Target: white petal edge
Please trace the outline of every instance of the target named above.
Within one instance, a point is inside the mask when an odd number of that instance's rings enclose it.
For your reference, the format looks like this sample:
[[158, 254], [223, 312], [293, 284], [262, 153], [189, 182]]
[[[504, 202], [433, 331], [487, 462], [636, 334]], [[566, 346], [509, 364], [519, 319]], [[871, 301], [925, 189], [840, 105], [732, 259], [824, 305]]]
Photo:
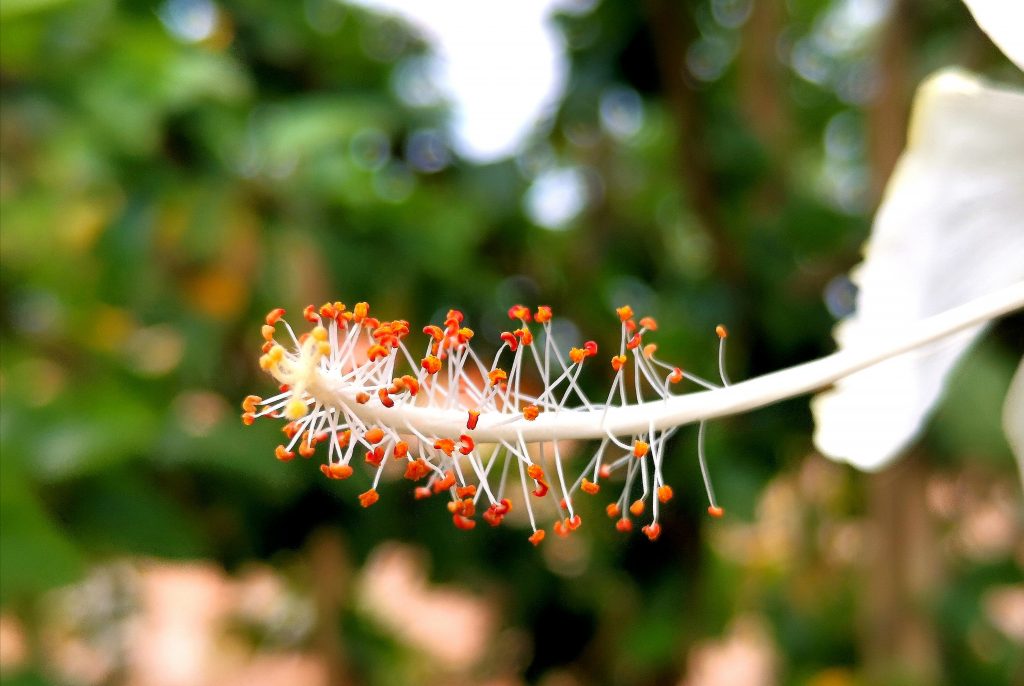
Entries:
[[1004, 431], [1009, 445], [1018, 462], [1018, 471], [1024, 488], [1024, 357], [1021, 362], [1012, 380], [1007, 393], [1002, 415]]
[[966, 4], [980, 27], [1011, 61], [1024, 71], [1024, 3], [1020, 0], [964, 0]]
[[[1024, 279], [1024, 113], [1024, 94], [990, 86], [960, 70], [945, 70], [929, 78], [918, 90], [906, 148], [889, 183], [861, 263], [851, 275], [859, 287], [856, 313], [835, 328], [839, 349], [854, 348], [888, 337], [930, 315]], [[983, 328], [977, 326], [954, 337], [852, 375], [811, 400], [816, 422], [815, 444], [822, 453], [865, 470], [877, 470], [889, 464], [918, 435], [943, 390], [946, 377]]]

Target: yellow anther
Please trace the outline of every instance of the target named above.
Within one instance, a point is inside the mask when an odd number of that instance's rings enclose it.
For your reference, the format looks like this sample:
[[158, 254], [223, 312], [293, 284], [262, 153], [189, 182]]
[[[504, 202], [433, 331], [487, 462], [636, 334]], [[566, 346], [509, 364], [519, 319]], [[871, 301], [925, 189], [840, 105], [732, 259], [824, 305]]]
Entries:
[[314, 339], [318, 341], [326, 341], [328, 337], [327, 331], [322, 325], [318, 325], [312, 329], [311, 334]]
[[286, 404], [285, 413], [285, 417], [291, 420], [299, 419], [307, 414], [307, 404], [298, 398], [294, 397]]

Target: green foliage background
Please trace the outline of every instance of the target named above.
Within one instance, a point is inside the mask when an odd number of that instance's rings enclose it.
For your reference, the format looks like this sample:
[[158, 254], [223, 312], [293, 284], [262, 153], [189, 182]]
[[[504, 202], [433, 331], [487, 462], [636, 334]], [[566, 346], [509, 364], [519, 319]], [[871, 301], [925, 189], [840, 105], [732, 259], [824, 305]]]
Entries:
[[[0, 14], [0, 172], [2, 371], [0, 423], [0, 605], [27, 627], [31, 660], [4, 683], [59, 682], [39, 641], [47, 592], [124, 556], [213, 560], [231, 573], [254, 561], [265, 561], [302, 586], [313, 532], [328, 530], [341, 541], [355, 573], [381, 540], [405, 540], [428, 551], [432, 579], [464, 586], [494, 600], [502, 624], [531, 637], [519, 661], [478, 665], [465, 683], [511, 672], [534, 684], [565, 673], [586, 684], [676, 684], [692, 645], [723, 634], [740, 615], [762, 617], [777, 651], [780, 684], [1008, 683], [1024, 675], [1019, 644], [997, 630], [983, 611], [988, 590], [1019, 581], [1024, 555], [1019, 542], [985, 558], [948, 544], [968, 510], [943, 518], [919, 498], [941, 579], [912, 604], [939, 654], [922, 661], [871, 647], [874, 576], [869, 553], [839, 563], [824, 550], [828, 532], [848, 523], [870, 550], [879, 501], [909, 484], [955, 483], [962, 493], [1009, 495], [1020, 536], [1019, 487], [998, 424], [999, 406], [1019, 350], [1020, 320], [1004, 323], [962, 368], [929, 436], [897, 474], [868, 477], [826, 463], [813, 453], [805, 398], [712, 425], [709, 439], [714, 477], [730, 520], [708, 522], [690, 431], [673, 442], [668, 477], [677, 490], [658, 543], [617, 535], [594, 504], [582, 534], [586, 565], [570, 574], [527, 544], [521, 529], [455, 532], [438, 503], [415, 503], [402, 487], [389, 488], [371, 511], [356, 506], [360, 483], [326, 483], [311, 463], [280, 465], [273, 458], [276, 426], [241, 427], [236, 404], [249, 392], [266, 393], [270, 382], [258, 373], [259, 322], [274, 305], [298, 312], [307, 302], [368, 300], [377, 314], [425, 325], [449, 307], [460, 307], [488, 346], [511, 303], [546, 304], [602, 345], [618, 335], [612, 307], [625, 302], [660, 319], [660, 352], [697, 372], [714, 375], [715, 323], [729, 324], [731, 376], [754, 376], [830, 352], [832, 321], [823, 294], [844, 307], [843, 273], [856, 262], [892, 147], [877, 150], [871, 141], [899, 135], [879, 107], [903, 122], [914, 83], [934, 68], [957, 62], [1011, 80], [1014, 73], [955, 2], [903, 2], [877, 37], [828, 58], [827, 77], [815, 84], [770, 57], [812, 34], [838, 2], [758, 3], [745, 27], [715, 26], [715, 2], [598, 2], [590, 12], [559, 16], [572, 67], [566, 97], [518, 158], [481, 166], [456, 159], [436, 174], [416, 171], [405, 156], [413, 132], [445, 129], [446, 109], [412, 107], [395, 94], [400, 72], [429, 47], [398, 21], [326, 0], [225, 2], [214, 35], [194, 44], [180, 40], [160, 21], [160, 7], [146, 2], [4, 0]], [[352, 684], [445, 683], [427, 659], [376, 625], [353, 603], [342, 603], [334, 622]], [[556, 232], [530, 223], [523, 200], [539, 169], [580, 167], [589, 183], [590, 203], [570, 225]], [[736, 52], [716, 79], [665, 77], [658, 65], [712, 34]], [[601, 98], [624, 87], [643, 99], [643, 126], [634, 136], [614, 136], [600, 116]], [[723, 554], [715, 526], [746, 533], [739, 554]], [[796, 535], [776, 540], [757, 527], [771, 516]], [[824, 497], [800, 480], [820, 471], [834, 486]], [[840, 157], [826, 155], [828, 136], [839, 137]], [[595, 369], [591, 388], [608, 382]]]

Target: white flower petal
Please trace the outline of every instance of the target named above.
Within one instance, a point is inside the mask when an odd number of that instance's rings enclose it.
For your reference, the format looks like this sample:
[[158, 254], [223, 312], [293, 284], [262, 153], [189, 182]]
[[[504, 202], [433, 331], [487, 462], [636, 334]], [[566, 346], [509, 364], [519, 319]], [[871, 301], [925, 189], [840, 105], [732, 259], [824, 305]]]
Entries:
[[[918, 91], [907, 147], [889, 183], [865, 252], [865, 259], [852, 276], [860, 287], [855, 314], [837, 327], [836, 338], [840, 348], [853, 348], [886, 338], [924, 318], [1024, 278], [1024, 94], [991, 87], [963, 72], [948, 69], [928, 79]], [[811, 401], [816, 420], [815, 443], [823, 453], [866, 470], [879, 469], [893, 459], [918, 433], [940, 395], [948, 373], [982, 328], [978, 327], [940, 343], [851, 375]]]
[[980, 27], [1004, 53], [1011, 61], [1024, 70], [1024, 3], [1019, 0], [964, 0]]

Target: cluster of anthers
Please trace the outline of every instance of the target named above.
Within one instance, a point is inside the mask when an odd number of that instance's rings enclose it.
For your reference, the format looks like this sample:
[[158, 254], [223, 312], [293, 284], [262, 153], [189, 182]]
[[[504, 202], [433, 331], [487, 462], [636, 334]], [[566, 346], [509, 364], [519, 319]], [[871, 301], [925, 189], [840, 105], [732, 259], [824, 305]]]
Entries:
[[[428, 338], [422, 356], [414, 355], [406, 341], [411, 329], [405, 320], [383, 322], [369, 315], [369, 306], [361, 301], [350, 311], [341, 302], [306, 307], [303, 314], [313, 329], [298, 336], [283, 318], [284, 309], [271, 310], [261, 331], [265, 341], [260, 366], [280, 384], [280, 393], [265, 399], [250, 394], [243, 402], [243, 422], [251, 424], [260, 417], [285, 418], [285, 441], [274, 450], [280, 461], [312, 457], [320, 444], [326, 444], [326, 462], [319, 467], [328, 479], [346, 479], [354, 473], [353, 463], [364, 462], [373, 472], [372, 486], [357, 497], [364, 508], [377, 503], [380, 478], [392, 463], [403, 469], [405, 478], [418, 484], [413, 491], [417, 499], [447, 493], [454, 526], [467, 531], [476, 525], [476, 514], [493, 527], [499, 525], [514, 505], [505, 492], [510, 472], [518, 474], [534, 546], [546, 537], [537, 524], [536, 508], [551, 507], [557, 515], [552, 531], [562, 537], [579, 528], [582, 521], [573, 504], [578, 491], [594, 496], [614, 473], [625, 472], [624, 486], [606, 510], [618, 530], [626, 533], [649, 510], [651, 519], [640, 529], [652, 541], [660, 536], [659, 507], [674, 496], [662, 473], [666, 442], [678, 426], [658, 427], [652, 419], [640, 430], [612, 421], [618, 410], [672, 397], [671, 389], [685, 379], [707, 390], [721, 387], [656, 358], [657, 346], [644, 340], [658, 325], [650, 316], [636, 320], [629, 305], [615, 310], [622, 325], [619, 346], [609, 363], [615, 377], [604, 403], [592, 402], [577, 383], [584, 364], [599, 353], [593, 340], [560, 355], [551, 336], [551, 308], [514, 305], [507, 314], [519, 327], [501, 334], [501, 344], [489, 365], [469, 345], [475, 333], [463, 325], [463, 313], [451, 309], [443, 325], [423, 328]], [[566, 439], [595, 438], [599, 444], [577, 479], [566, 480]], [[697, 452], [712, 517], [722, 516], [709, 480], [704, 451], [704, 422], [699, 423]], [[729, 385], [724, 369], [725, 328], [718, 326], [721, 385]], [[535, 339], [531, 322], [543, 330]]]

